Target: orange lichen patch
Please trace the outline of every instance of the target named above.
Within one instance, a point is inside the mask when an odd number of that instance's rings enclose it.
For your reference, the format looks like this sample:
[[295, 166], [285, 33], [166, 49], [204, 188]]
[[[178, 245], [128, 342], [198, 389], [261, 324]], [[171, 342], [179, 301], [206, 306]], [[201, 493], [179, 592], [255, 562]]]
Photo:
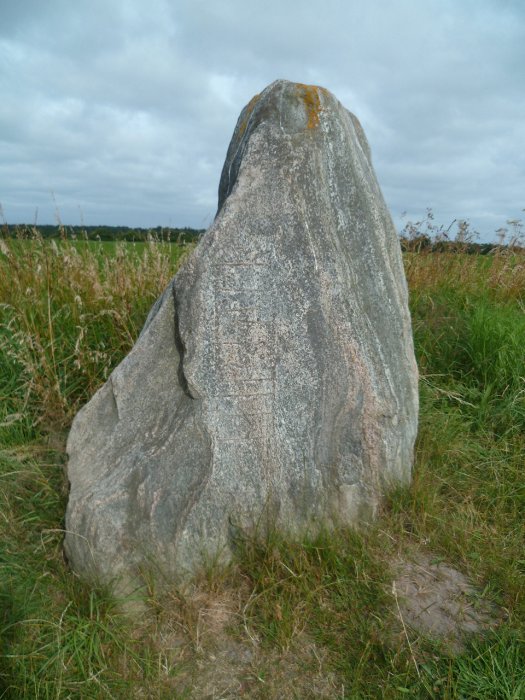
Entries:
[[257, 102], [259, 100], [260, 94], [256, 94], [249, 102], [245, 109], [245, 114], [239, 128], [239, 135], [242, 137], [247, 127], [248, 122], [250, 117]]
[[320, 92], [327, 93], [326, 89], [318, 86], [296, 83], [296, 88], [306, 107], [308, 117], [307, 126], [308, 129], [312, 129], [318, 126], [320, 122], [320, 113], [322, 109], [321, 105]]

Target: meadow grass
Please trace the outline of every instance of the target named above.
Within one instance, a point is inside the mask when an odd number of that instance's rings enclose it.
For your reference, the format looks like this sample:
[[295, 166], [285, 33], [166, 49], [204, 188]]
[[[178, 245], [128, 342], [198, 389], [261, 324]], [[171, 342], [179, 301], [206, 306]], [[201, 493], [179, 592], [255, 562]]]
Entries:
[[[525, 478], [525, 258], [518, 253], [480, 257], [445, 253], [405, 254], [417, 355], [421, 374], [421, 417], [412, 487], [392, 493], [376, 523], [362, 530], [325, 533], [295, 544], [272, 533], [261, 539], [245, 534], [235, 562], [225, 570], [210, 566], [190, 587], [158, 590], [151, 584], [147, 609], [129, 616], [107, 591], [87, 587], [70, 572], [61, 552], [68, 483], [64, 473], [64, 438], [73, 416], [130, 349], [155, 298], [162, 292], [187, 249], [160, 243], [107, 245], [44, 241], [37, 236], [32, 241], [0, 241], [0, 698], [339, 698], [471, 698], [520, 700], [525, 697]], [[451, 655], [437, 642], [400, 628], [391, 588], [393, 559], [397, 555], [422, 549], [466, 572], [485, 597], [503, 607], [505, 620], [487, 637], [472, 640], [460, 655]]]

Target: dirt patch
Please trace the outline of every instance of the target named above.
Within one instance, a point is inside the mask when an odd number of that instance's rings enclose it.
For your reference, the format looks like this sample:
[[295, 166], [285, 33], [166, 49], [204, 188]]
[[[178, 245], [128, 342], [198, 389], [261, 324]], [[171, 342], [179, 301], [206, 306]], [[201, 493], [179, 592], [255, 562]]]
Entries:
[[504, 612], [493, 603], [483, 598], [482, 592], [471, 583], [462, 572], [443, 562], [438, 562], [431, 554], [418, 552], [412, 559], [397, 558], [393, 565], [395, 576], [392, 587], [396, 608], [396, 615], [403, 629], [400, 633], [406, 635], [410, 632], [443, 642], [444, 648], [455, 654], [462, 651], [467, 640], [474, 635], [481, 635], [494, 628], [504, 619]]
[[289, 649], [280, 651], [266, 649], [247, 640], [235, 641], [231, 639], [223, 640], [221, 646], [200, 655], [191, 683], [191, 697], [207, 700], [231, 700], [242, 698], [286, 700], [327, 699], [337, 697], [341, 687], [333, 674], [326, 670], [326, 652], [301, 634], [291, 645]]
[[[212, 592], [194, 591], [182, 602], [178, 600], [165, 617], [159, 621], [154, 635], [166, 671], [166, 685], [170, 685], [175, 695], [202, 700], [233, 700], [239, 698], [274, 700], [287, 700], [330, 699], [339, 696], [341, 685], [328, 667], [327, 652], [302, 632], [292, 639], [288, 649], [269, 648], [258, 638], [245, 616], [246, 600], [250, 598], [247, 590], [225, 590]], [[175, 608], [179, 609], [179, 614], [174, 614]]]

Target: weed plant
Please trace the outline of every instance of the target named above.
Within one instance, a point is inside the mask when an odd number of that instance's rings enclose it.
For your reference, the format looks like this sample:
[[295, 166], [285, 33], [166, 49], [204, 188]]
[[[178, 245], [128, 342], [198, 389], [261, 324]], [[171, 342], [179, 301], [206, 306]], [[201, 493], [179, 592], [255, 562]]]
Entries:
[[[191, 587], [149, 591], [148, 605], [129, 616], [107, 591], [88, 588], [72, 574], [62, 556], [63, 520], [67, 498], [63, 437], [76, 411], [96, 390], [131, 347], [151, 305], [165, 287], [187, 248], [154, 242], [143, 245], [43, 241], [36, 230], [30, 240], [0, 240], [0, 698], [62, 700], [68, 698], [465, 698], [521, 700], [525, 697], [525, 486], [525, 256], [503, 248], [485, 257], [446, 252], [405, 253], [416, 349], [421, 375], [421, 417], [412, 487], [393, 493], [376, 523], [362, 531], [325, 533], [296, 544], [271, 533], [264, 538], [244, 537], [236, 560], [228, 569], [210, 568]], [[466, 572], [486, 597], [502, 605], [505, 621], [487, 637], [475, 639], [456, 657], [435, 641], [400, 629], [391, 589], [391, 563], [396, 556], [423, 549]]]

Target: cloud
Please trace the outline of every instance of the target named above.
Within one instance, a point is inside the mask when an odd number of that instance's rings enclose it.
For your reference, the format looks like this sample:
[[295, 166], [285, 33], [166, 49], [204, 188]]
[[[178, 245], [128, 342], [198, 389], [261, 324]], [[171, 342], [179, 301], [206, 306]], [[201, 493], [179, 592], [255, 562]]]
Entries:
[[325, 0], [322, 6], [292, 0], [249, 3], [238, 0], [179, 0], [176, 4], [165, 0], [68, 1], [22, 2], [3, 7], [0, 31], [0, 82], [3, 98], [0, 108], [0, 199], [9, 222], [32, 220], [37, 205], [41, 222], [53, 221], [54, 206], [50, 191], [54, 191], [64, 222], [79, 223], [79, 206], [86, 222], [135, 225], [206, 225], [214, 216], [220, 170], [238, 114], [252, 96], [278, 77], [326, 85], [361, 120], [369, 139], [380, 183], [397, 223], [403, 210], [416, 217], [431, 205], [445, 222], [457, 217], [469, 217], [487, 239], [509, 217], [519, 216], [524, 204], [525, 158], [522, 145], [525, 141], [525, 5], [508, 0], [429, 0], [425, 3]]

